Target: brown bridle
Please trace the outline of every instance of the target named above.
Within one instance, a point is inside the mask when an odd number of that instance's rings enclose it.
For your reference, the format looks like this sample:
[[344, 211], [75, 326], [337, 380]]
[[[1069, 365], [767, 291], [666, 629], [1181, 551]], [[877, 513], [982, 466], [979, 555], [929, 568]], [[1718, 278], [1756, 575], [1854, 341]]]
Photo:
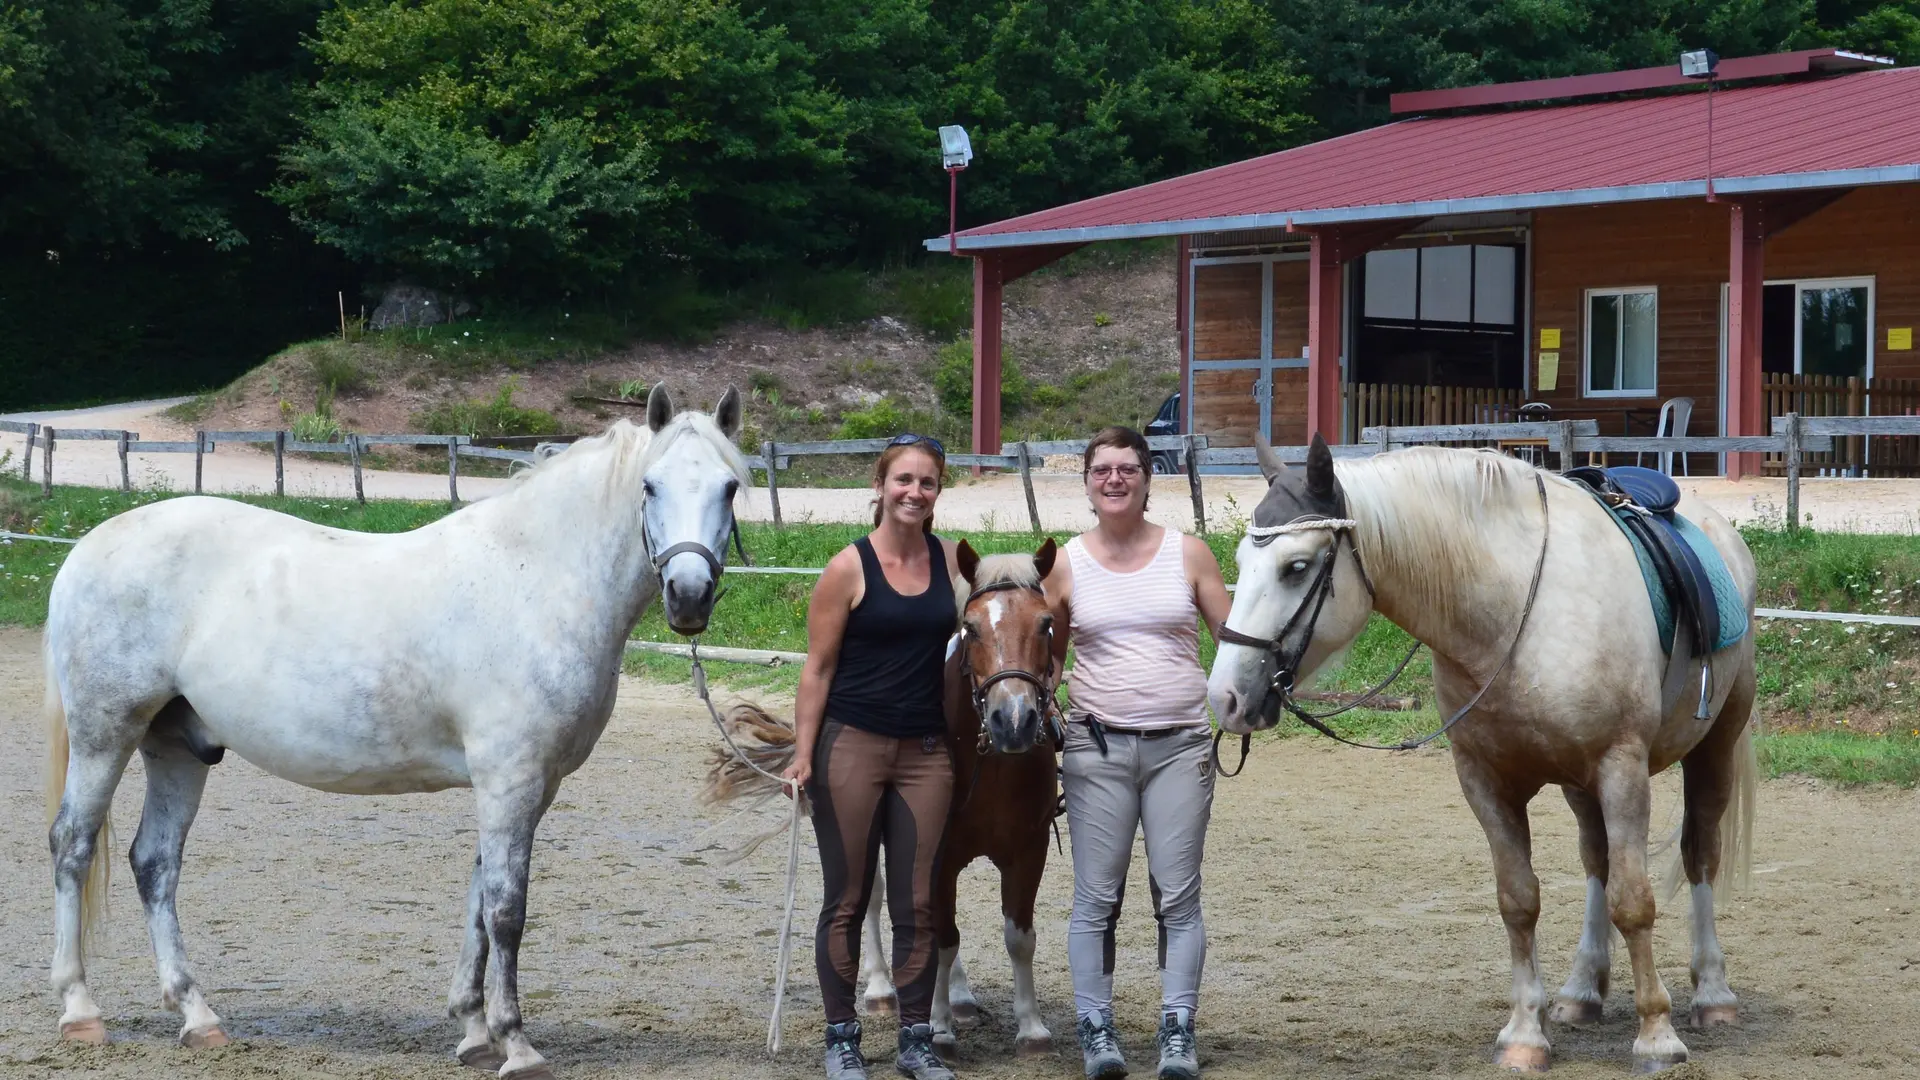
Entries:
[[[962, 664], [969, 684], [969, 698], [981, 726], [976, 752], [983, 756], [992, 750], [986, 722], [986, 693], [994, 685], [1002, 681], [1019, 680], [1031, 684], [1040, 695], [1043, 724], [1038, 741], [1051, 739], [1057, 748], [1064, 745], [1064, 735], [1053, 686], [1053, 626], [1046, 627], [1048, 665], [1043, 675], [1022, 668], [1012, 667], [999, 670], [982, 679], [977, 679], [968, 655], [963, 653]], [[974, 602], [983, 596], [996, 592], [1020, 589], [1044, 597], [1044, 591], [1040, 586], [1009, 581], [1000, 581], [975, 588], [967, 597], [963, 610], [970, 609]], [[971, 636], [969, 631], [963, 631], [963, 635]]]

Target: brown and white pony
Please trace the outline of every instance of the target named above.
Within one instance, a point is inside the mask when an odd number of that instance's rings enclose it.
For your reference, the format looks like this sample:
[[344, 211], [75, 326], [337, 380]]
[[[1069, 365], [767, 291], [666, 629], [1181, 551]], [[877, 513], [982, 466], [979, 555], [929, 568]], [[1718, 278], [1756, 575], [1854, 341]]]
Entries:
[[[958, 570], [968, 589], [954, 589], [959, 601], [957, 641], [944, 669], [947, 740], [954, 764], [954, 794], [934, 887], [934, 919], [941, 951], [931, 1019], [938, 1045], [953, 1048], [958, 1024], [976, 1018], [980, 1013], [958, 957], [957, 879], [964, 867], [984, 856], [1000, 870], [1005, 945], [1012, 963], [1017, 1052], [1023, 1055], [1052, 1053], [1052, 1037], [1039, 1012], [1032, 967], [1035, 948], [1034, 911], [1058, 798], [1057, 763], [1058, 733], [1052, 653], [1053, 618], [1042, 587], [1058, 552], [1051, 537], [1033, 554], [978, 556], [965, 540], [958, 545]], [[777, 775], [790, 763], [794, 747], [791, 724], [752, 705], [736, 705], [728, 714], [730, 732], [757, 765]], [[896, 1004], [879, 920], [885, 881], [876, 867], [862, 950], [865, 1008], [870, 1015], [892, 1012]], [[723, 803], [777, 789], [718, 747], [703, 800]]]
[[[1632, 1056], [1643, 1072], [1687, 1060], [1653, 956], [1654, 897], [1647, 866], [1651, 774], [1683, 764], [1685, 807], [1680, 846], [1692, 912], [1692, 1023], [1702, 1027], [1734, 1023], [1737, 1011], [1714, 926], [1715, 889], [1748, 863], [1757, 768], [1747, 730], [1755, 688], [1752, 624], [1755, 565], [1740, 535], [1714, 510], [1688, 496], [1677, 510], [1698, 525], [1722, 556], [1748, 613], [1748, 635], [1710, 656], [1710, 694], [1702, 711], [1698, 663], [1672, 662], [1662, 645], [1637, 560], [1625, 536], [1586, 489], [1515, 459], [1486, 451], [1416, 448], [1337, 464], [1317, 436], [1304, 470], [1284, 468], [1261, 443], [1261, 465], [1270, 485], [1237, 552], [1239, 582], [1228, 625], [1234, 635], [1259, 642], [1222, 644], [1209, 679], [1213, 708], [1227, 732], [1242, 733], [1273, 725], [1288, 693], [1356, 637], [1376, 610], [1430, 648], [1441, 716], [1472, 706], [1449, 732], [1452, 758], [1467, 801], [1488, 836], [1512, 961], [1512, 1014], [1497, 1040], [1499, 1064], [1517, 1071], [1544, 1071], [1550, 1061], [1544, 1019], [1578, 1025], [1599, 1020], [1608, 988], [1610, 924], [1623, 935], [1630, 955], [1639, 1025]], [[1534, 945], [1541, 890], [1532, 866], [1527, 803], [1548, 784], [1559, 785], [1579, 824], [1581, 857], [1588, 877], [1586, 919], [1570, 973], [1550, 1011]], [[1675, 659], [1691, 654], [1684, 619], [1672, 647]], [[1723, 835], [1735, 858], [1722, 863]]]

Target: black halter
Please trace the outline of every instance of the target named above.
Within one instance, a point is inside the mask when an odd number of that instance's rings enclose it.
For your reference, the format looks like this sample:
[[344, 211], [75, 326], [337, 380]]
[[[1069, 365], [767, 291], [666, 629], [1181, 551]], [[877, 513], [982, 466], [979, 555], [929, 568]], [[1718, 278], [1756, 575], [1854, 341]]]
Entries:
[[[1513, 638], [1500, 664], [1470, 700], [1435, 730], [1423, 736], [1393, 744], [1371, 744], [1348, 739], [1328, 727], [1323, 721], [1367, 704], [1395, 682], [1422, 645], [1418, 641], [1388, 677], [1353, 702], [1317, 715], [1301, 707], [1292, 696], [1296, 675], [1312, 639], [1319, 615], [1333, 588], [1332, 577], [1342, 538], [1350, 549], [1370, 597], [1375, 593], [1347, 527], [1340, 527], [1323, 560], [1321, 570], [1296, 611], [1273, 639], [1260, 639], [1223, 626], [1217, 640], [1263, 650], [1273, 655], [1276, 666], [1261, 707], [1263, 713], [1285, 710], [1316, 731], [1348, 746], [1381, 750], [1408, 750], [1420, 747], [1446, 733], [1480, 701], [1514, 657], [1538, 592], [1546, 556], [1550, 523], [1544, 482], [1537, 471], [1534, 476], [1542, 513], [1542, 539], [1523, 612]], [[1239, 767], [1231, 774], [1219, 765], [1218, 746], [1224, 731], [1219, 732], [1214, 741], [1214, 766], [1225, 776], [1235, 776], [1243, 769], [1250, 745], [1250, 734], [1243, 734]], [[1305, 616], [1297, 648], [1288, 651], [1286, 641]], [[1295, 524], [1324, 520], [1312, 515], [1295, 519]], [[1271, 538], [1255, 537], [1256, 547], [1271, 543]]]

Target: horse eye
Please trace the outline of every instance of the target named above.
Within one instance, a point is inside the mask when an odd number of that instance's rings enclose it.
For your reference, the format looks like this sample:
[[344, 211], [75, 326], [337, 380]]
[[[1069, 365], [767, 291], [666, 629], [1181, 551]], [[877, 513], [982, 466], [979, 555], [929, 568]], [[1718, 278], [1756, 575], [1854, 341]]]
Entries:
[[645, 481], [643, 484], [643, 490], [646, 497], [651, 498], [657, 496], [657, 490], [655, 484], [651, 481]]
[[1298, 576], [1304, 574], [1310, 565], [1306, 560], [1296, 560], [1286, 566], [1286, 574], [1289, 576]]

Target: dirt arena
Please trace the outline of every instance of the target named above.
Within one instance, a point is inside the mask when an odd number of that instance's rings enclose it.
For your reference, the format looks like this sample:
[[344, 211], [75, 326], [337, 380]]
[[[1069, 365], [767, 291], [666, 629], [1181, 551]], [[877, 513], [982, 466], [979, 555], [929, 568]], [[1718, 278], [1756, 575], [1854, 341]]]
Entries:
[[[198, 1054], [174, 1046], [178, 1019], [162, 1011], [133, 883], [123, 864], [143, 793], [137, 759], [119, 794], [111, 940], [91, 976], [114, 1042], [104, 1048], [61, 1046], [54, 1035], [60, 1006], [46, 984], [51, 905], [41, 809], [38, 631], [0, 630], [0, 732], [13, 751], [0, 757], [0, 960], [0, 1077], [473, 1078], [450, 1058], [458, 1029], [443, 1016], [474, 839], [468, 793], [379, 798], [326, 795], [278, 781], [233, 758], [215, 770], [189, 849], [179, 904], [193, 960], [236, 1045]], [[1461, 799], [1443, 750], [1391, 758], [1297, 740], [1259, 745], [1243, 777], [1221, 782], [1210, 839], [1205, 904], [1212, 946], [1199, 1025], [1208, 1077], [1369, 1077], [1489, 1075], [1490, 1043], [1505, 1018], [1508, 970], [1484, 840]], [[809, 833], [804, 850], [800, 920], [783, 1054], [770, 1063], [763, 1052], [785, 858], [775, 843], [734, 867], [720, 865], [708, 831], [720, 819], [692, 801], [714, 733], [683, 688], [628, 682], [597, 754], [566, 785], [541, 831], [521, 973], [528, 1031], [563, 1077], [817, 1077], [819, 1009], [810, 934], [819, 878]], [[1919, 794], [1842, 792], [1780, 780], [1763, 788], [1755, 889], [1727, 908], [1720, 927], [1746, 1026], [1707, 1034], [1682, 1031], [1695, 1055], [1674, 1077], [1920, 1076]], [[982, 864], [963, 877], [962, 946], [990, 1019], [963, 1037], [962, 1076], [1077, 1078], [1064, 938], [1070, 891], [1069, 861], [1055, 858], [1041, 896], [1039, 986], [1044, 1013], [1062, 1049], [1056, 1058], [1015, 1062], [995, 876]], [[1543, 962], [1550, 988], [1565, 976], [1583, 893], [1570, 816], [1557, 797], [1542, 796], [1533, 817], [1544, 896]], [[1625, 1076], [1634, 1026], [1625, 951], [1618, 948], [1606, 1022], [1589, 1032], [1550, 1027], [1559, 1076]], [[1122, 919], [1118, 1015], [1138, 1075], [1151, 1075], [1155, 988], [1151, 911], [1137, 904]], [[1689, 1000], [1683, 907], [1661, 919], [1657, 955], [1680, 1017]], [[891, 1075], [892, 1022], [876, 1021], [867, 1036], [876, 1076]], [[1672, 823], [1678, 787], [1663, 777], [1654, 821]], [[1135, 858], [1133, 896], [1145, 898], [1144, 858]]]

